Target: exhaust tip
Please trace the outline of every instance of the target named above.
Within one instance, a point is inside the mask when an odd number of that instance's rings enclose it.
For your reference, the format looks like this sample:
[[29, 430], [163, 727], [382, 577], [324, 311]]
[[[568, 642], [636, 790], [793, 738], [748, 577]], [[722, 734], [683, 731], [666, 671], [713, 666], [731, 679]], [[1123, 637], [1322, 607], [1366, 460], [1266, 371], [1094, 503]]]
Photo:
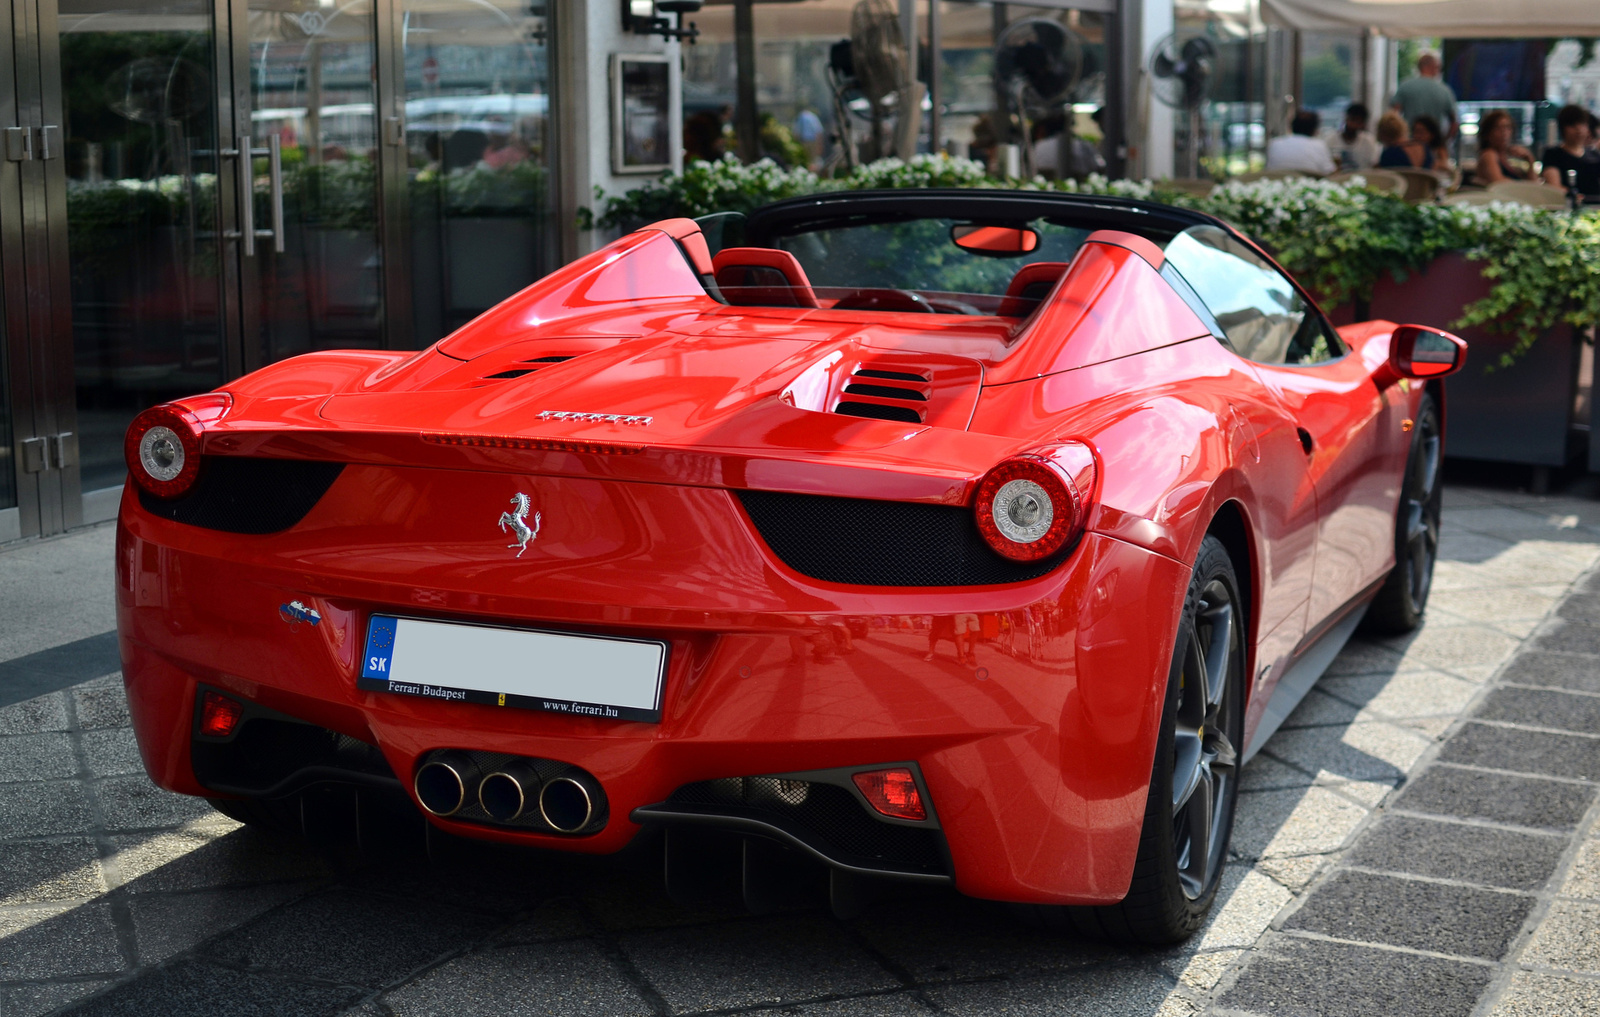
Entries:
[[419, 803], [431, 814], [443, 817], [453, 815], [466, 803], [469, 783], [477, 768], [469, 758], [457, 753], [445, 753], [437, 756], [419, 768], [414, 781], [414, 790]]
[[535, 771], [525, 764], [514, 761], [508, 765], [485, 776], [478, 788], [479, 803], [485, 813], [495, 821], [505, 823], [512, 822], [527, 812], [532, 804], [530, 797], [539, 786], [539, 779]]
[[587, 826], [594, 814], [594, 799], [586, 783], [567, 774], [550, 780], [540, 791], [539, 800], [540, 815], [553, 829], [565, 833], [574, 833]]

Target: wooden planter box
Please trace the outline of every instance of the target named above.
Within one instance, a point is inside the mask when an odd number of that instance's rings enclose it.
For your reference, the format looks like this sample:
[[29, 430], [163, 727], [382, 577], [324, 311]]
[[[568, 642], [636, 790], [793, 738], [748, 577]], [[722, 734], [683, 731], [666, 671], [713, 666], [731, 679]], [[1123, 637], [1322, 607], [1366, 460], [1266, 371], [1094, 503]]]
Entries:
[[[1470, 344], [1467, 363], [1459, 373], [1446, 379], [1445, 446], [1446, 456], [1559, 468], [1566, 463], [1578, 377], [1578, 346], [1573, 328], [1561, 325], [1539, 338], [1512, 366], [1484, 372], [1515, 344], [1516, 336], [1475, 327], [1457, 333]], [[1486, 296], [1491, 284], [1481, 274], [1480, 263], [1468, 261], [1462, 254], [1451, 251], [1399, 284], [1386, 276], [1373, 288], [1369, 317], [1449, 329], [1467, 305]]]

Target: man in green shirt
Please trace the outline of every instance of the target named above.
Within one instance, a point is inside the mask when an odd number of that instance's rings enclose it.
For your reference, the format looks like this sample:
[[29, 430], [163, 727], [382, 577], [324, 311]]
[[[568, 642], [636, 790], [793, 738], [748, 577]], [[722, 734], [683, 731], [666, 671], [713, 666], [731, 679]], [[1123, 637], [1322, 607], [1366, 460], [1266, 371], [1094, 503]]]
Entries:
[[1391, 102], [1391, 108], [1399, 112], [1409, 125], [1420, 115], [1432, 116], [1444, 129], [1447, 137], [1455, 137], [1459, 123], [1455, 95], [1452, 89], [1440, 79], [1442, 64], [1437, 54], [1426, 51], [1419, 56], [1417, 63], [1417, 75], [1400, 84]]

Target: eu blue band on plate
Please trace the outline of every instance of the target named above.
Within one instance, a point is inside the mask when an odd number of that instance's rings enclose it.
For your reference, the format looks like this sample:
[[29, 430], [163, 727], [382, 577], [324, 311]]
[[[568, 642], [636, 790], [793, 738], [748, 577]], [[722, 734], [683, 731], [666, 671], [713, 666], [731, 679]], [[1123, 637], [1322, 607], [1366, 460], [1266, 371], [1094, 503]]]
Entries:
[[392, 617], [374, 616], [370, 622], [362, 673], [362, 677], [388, 679], [394, 646], [398, 620]]

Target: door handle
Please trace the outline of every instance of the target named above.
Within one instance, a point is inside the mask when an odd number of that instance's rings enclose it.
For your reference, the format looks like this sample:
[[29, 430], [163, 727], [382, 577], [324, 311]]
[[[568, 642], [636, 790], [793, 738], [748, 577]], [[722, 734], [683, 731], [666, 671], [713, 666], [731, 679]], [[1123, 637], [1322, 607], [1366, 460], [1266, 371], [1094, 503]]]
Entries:
[[50, 437], [49, 442], [50, 453], [56, 469], [66, 469], [76, 464], [78, 447], [76, 438], [72, 432], [63, 432]]
[[251, 148], [251, 156], [262, 155], [268, 156], [271, 217], [271, 229], [255, 230], [255, 236], [262, 238], [272, 238], [275, 253], [285, 253], [284, 226], [284, 192], [281, 147], [281, 138], [275, 134], [269, 138], [268, 148], [262, 149]]
[[29, 128], [21, 127], [4, 127], [5, 157], [8, 161], [27, 161], [34, 158], [32, 132]]
[[245, 140], [238, 149], [222, 149], [221, 154], [235, 159], [237, 189], [239, 193], [239, 214], [240, 226], [238, 233], [243, 245], [243, 254], [247, 257], [255, 256], [255, 238], [253, 198], [253, 169], [252, 164], [254, 151]]
[[46, 439], [41, 436], [23, 440], [19, 443], [23, 473], [38, 473], [49, 469], [49, 464]]
[[1314, 446], [1312, 435], [1304, 427], [1297, 427], [1297, 433], [1304, 452], [1308, 456], [1312, 454]]
[[271, 188], [273, 215], [274, 246], [276, 253], [283, 253], [285, 249], [284, 204], [284, 190], [281, 145], [281, 138], [275, 133], [270, 141], [270, 150]]

